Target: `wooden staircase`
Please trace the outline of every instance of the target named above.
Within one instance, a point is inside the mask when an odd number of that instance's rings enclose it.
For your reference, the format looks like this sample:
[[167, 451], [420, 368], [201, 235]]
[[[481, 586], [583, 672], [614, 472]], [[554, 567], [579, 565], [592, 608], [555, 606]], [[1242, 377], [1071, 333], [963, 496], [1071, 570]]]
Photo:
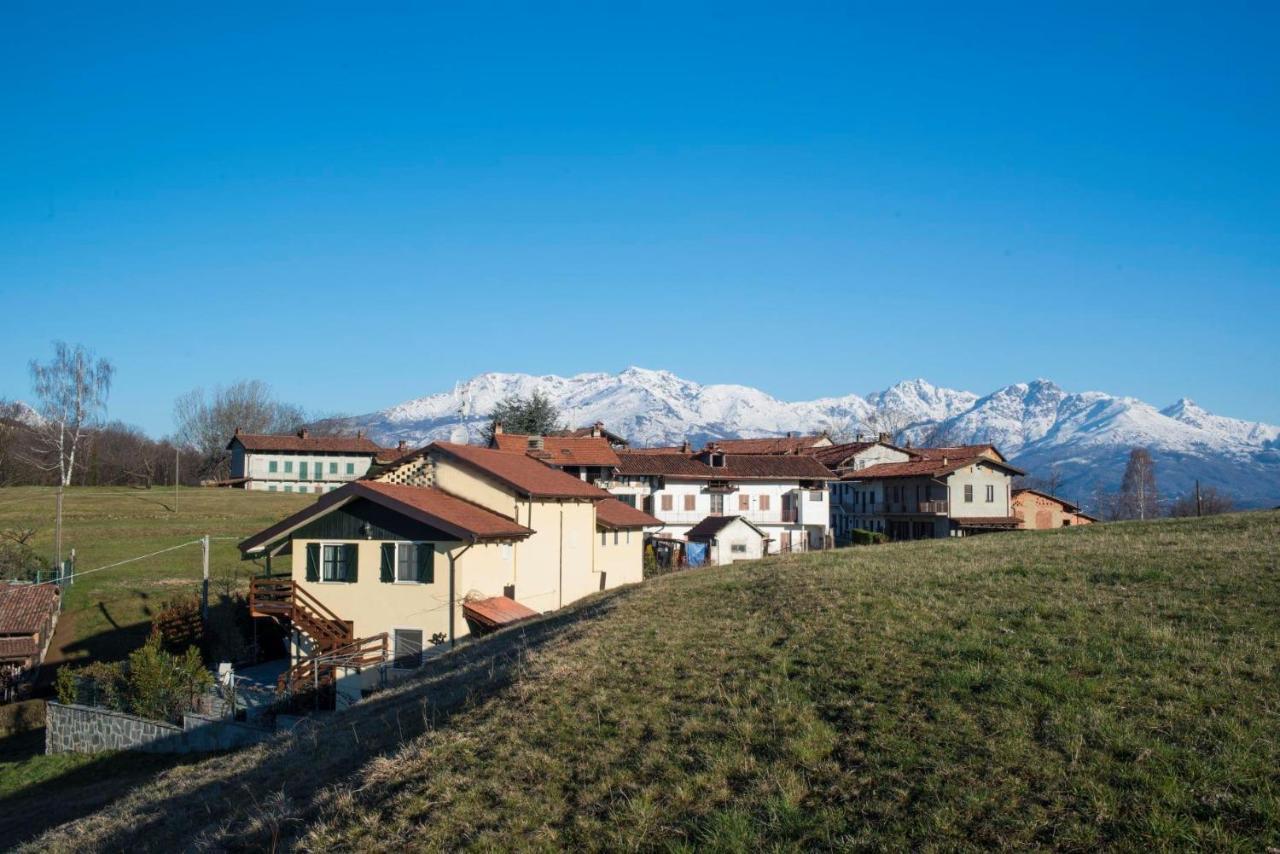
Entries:
[[339, 669], [359, 669], [383, 663], [388, 659], [388, 637], [386, 633], [359, 639], [354, 638], [352, 624], [344, 620], [291, 579], [262, 577], [251, 579], [249, 602], [251, 616], [287, 620], [315, 645], [315, 653], [299, 660], [278, 679], [278, 691], [291, 693], [325, 687], [334, 684]]

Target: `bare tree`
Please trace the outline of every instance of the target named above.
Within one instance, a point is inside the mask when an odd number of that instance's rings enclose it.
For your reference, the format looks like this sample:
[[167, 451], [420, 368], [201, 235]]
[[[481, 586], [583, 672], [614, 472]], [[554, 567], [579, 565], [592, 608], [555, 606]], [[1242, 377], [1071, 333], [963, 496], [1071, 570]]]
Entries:
[[291, 433], [304, 425], [308, 419], [300, 407], [277, 400], [269, 386], [260, 380], [242, 380], [225, 387], [217, 387], [209, 394], [199, 387], [175, 400], [174, 414], [177, 441], [200, 452], [203, 474], [220, 477], [226, 475], [229, 462], [226, 446], [237, 428], [247, 433]]
[[1149, 451], [1144, 448], [1134, 448], [1130, 454], [1123, 478], [1118, 502], [1121, 518], [1134, 519], [1144, 519], [1153, 518], [1158, 515], [1158, 498], [1155, 474], [1155, 466]]
[[910, 414], [904, 410], [889, 408], [879, 408], [868, 414], [862, 421], [863, 428], [874, 438], [880, 434], [887, 434], [889, 442], [898, 442], [901, 435], [912, 422]]
[[1200, 488], [1197, 481], [1196, 490], [1180, 497], [1170, 506], [1169, 515], [1175, 517], [1188, 517], [1216, 515], [1235, 511], [1235, 501], [1228, 495], [1211, 486]]
[[36, 428], [40, 449], [47, 453], [38, 465], [58, 472], [59, 483], [64, 487], [70, 485], [76, 463], [76, 456], [88, 431], [105, 410], [114, 370], [112, 364], [104, 358], [96, 358], [82, 345], [69, 345], [64, 342], [55, 342], [54, 358], [46, 363], [31, 360], [30, 369], [42, 421]]

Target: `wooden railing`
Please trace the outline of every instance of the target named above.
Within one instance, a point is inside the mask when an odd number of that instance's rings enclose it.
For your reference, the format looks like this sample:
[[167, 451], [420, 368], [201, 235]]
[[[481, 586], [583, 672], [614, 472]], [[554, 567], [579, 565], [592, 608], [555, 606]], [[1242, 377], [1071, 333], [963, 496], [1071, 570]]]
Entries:
[[250, 584], [250, 616], [277, 617], [290, 620], [294, 626], [309, 636], [321, 650], [327, 651], [352, 642], [353, 637], [350, 625], [335, 613], [291, 579], [253, 578]]
[[280, 692], [295, 693], [329, 686], [336, 681], [338, 670], [358, 670], [383, 664], [387, 661], [389, 652], [389, 637], [386, 632], [376, 635], [355, 640], [347, 644], [302, 659], [279, 676], [277, 687]]
[[919, 502], [919, 508], [917, 512], [927, 514], [947, 514], [949, 502], [945, 500], [932, 500]]

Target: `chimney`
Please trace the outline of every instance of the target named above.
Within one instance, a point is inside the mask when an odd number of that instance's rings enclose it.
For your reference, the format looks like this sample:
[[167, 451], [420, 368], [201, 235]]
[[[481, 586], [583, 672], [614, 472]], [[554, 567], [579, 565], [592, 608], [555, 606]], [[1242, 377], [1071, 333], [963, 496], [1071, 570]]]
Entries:
[[309, 430], [305, 426], [298, 430], [297, 434], [300, 439], [304, 439], [308, 438], [309, 434]]
[[504, 432], [504, 428], [501, 422], [495, 422], [493, 426], [493, 435], [502, 435]]
[[236, 426], [234, 430], [233, 436], [237, 437], [241, 435], [242, 429], [240, 426]]
[[602, 421], [596, 421], [592, 427], [591, 435], [596, 438], [603, 436], [604, 426]]
[[691, 444], [687, 439], [683, 441], [681, 448], [681, 452], [687, 454], [691, 452]]
[[364, 435], [363, 430], [358, 430], [356, 434], [356, 438], [359, 439], [363, 439]]
[[404, 454], [407, 450], [407, 444], [405, 440], [399, 440], [397, 447], [397, 453]]
[[878, 435], [878, 440], [880, 443], [889, 444], [891, 441], [891, 435], [887, 432], [880, 432]]
[[948, 465], [948, 458], [945, 454], [942, 458], [942, 465], [944, 466]]
[[787, 431], [786, 436], [787, 439], [790, 439], [794, 438], [794, 432], [792, 431]]

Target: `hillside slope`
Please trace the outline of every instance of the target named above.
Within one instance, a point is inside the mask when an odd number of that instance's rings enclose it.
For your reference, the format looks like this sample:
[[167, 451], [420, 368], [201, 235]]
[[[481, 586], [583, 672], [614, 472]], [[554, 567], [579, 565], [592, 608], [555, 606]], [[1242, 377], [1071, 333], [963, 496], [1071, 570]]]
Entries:
[[772, 846], [1098, 848], [1206, 847], [1257, 850], [1280, 844], [1280, 728], [1274, 694], [1280, 681], [1280, 513], [1261, 512], [1208, 519], [1133, 523], [863, 548], [682, 573], [611, 594], [461, 651], [453, 664], [331, 720], [312, 733], [171, 771], [103, 811], [36, 840], [32, 850], [173, 849], [203, 845], [317, 849], [486, 847], [626, 848], [697, 844], [739, 849]]

